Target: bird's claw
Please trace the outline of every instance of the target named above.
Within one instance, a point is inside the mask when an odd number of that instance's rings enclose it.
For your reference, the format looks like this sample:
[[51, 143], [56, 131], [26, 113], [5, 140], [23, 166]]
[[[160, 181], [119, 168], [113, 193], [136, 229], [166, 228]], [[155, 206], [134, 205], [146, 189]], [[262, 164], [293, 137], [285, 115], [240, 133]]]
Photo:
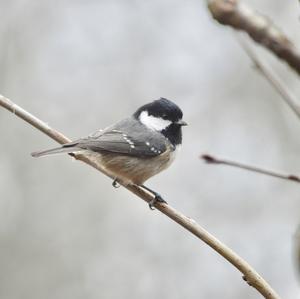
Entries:
[[119, 188], [120, 186], [119, 181], [118, 183], [117, 179], [114, 179], [113, 183], [112, 181], [112, 186], [115, 188]]
[[155, 194], [153, 191], [154, 197], [148, 204], [150, 209], [153, 210], [154, 210], [154, 204], [158, 202], [167, 204], [168, 203], [164, 200], [160, 194], [155, 192]]

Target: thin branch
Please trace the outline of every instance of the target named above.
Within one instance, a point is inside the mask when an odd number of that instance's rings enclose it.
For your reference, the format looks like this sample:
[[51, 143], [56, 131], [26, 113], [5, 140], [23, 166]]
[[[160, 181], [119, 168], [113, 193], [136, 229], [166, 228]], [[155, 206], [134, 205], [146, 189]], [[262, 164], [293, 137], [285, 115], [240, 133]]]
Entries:
[[200, 158], [204, 160], [206, 163], [211, 164], [221, 164], [246, 170], [249, 171], [258, 173], [278, 178], [291, 181], [298, 183], [300, 183], [300, 177], [296, 175], [290, 174], [284, 174], [271, 170], [264, 169], [259, 167], [234, 161], [215, 157], [216, 156], [205, 154], [200, 156]]
[[293, 241], [294, 248], [293, 248], [295, 260], [298, 279], [300, 279], [300, 227], [299, 225], [294, 235]]
[[[260, 294], [269, 299], [280, 299], [279, 295], [271, 288], [268, 284], [251, 266], [228, 247], [222, 243], [198, 224], [192, 219], [187, 217], [169, 205], [161, 203], [156, 203], [155, 208], [170, 218], [207, 244], [237, 268], [243, 275], [244, 280], [251, 286], [255, 288]], [[12, 112], [44, 133], [61, 144], [69, 141], [69, 139], [59, 132], [51, 128], [43, 122], [12, 102], [6, 98], [0, 95], [0, 105]], [[148, 203], [152, 199], [151, 195], [141, 188], [137, 186], [126, 186], [126, 188]], [[94, 163], [86, 156], [82, 154], [78, 155], [76, 153], [75, 158], [88, 164], [107, 175], [104, 169], [99, 165]]]
[[214, 19], [216, 19], [221, 24], [230, 26], [237, 30], [245, 31], [252, 39], [272, 52], [279, 58], [286, 62], [293, 69], [300, 75], [300, 53], [293, 43], [287, 38], [283, 32], [272, 23], [270, 19], [260, 14], [256, 11], [237, 0], [207, 0], [208, 7]]
[[293, 111], [297, 116], [299, 119], [300, 117], [300, 107], [297, 103], [296, 97], [283, 85], [279, 79], [262, 61], [256, 54], [253, 50], [243, 39], [238, 36], [237, 37], [240, 44], [254, 64], [256, 68], [260, 71], [271, 84], [275, 89], [281, 96], [282, 98], [286, 103]]

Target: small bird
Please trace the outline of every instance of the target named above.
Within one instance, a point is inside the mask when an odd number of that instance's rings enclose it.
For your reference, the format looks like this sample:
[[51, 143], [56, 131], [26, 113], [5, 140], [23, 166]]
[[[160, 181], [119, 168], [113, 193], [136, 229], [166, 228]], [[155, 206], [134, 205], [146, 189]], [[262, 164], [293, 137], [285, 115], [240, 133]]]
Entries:
[[110, 126], [103, 130], [98, 130], [86, 137], [64, 144], [60, 147], [56, 148], [32, 153], [32, 157], [39, 157], [53, 154], [64, 153], [83, 153], [95, 162], [100, 164], [114, 179], [113, 186], [118, 187], [119, 183], [123, 185], [137, 185], [152, 193], [154, 197], [149, 203], [150, 210], [157, 201], [167, 203], [159, 194], [142, 184], [151, 177], [157, 174], [168, 167], [173, 162], [177, 150], [180, 146], [182, 142], [182, 127], [188, 124], [182, 120], [183, 113], [176, 104], [166, 98], [161, 98], [142, 106], [130, 117], [124, 119]]

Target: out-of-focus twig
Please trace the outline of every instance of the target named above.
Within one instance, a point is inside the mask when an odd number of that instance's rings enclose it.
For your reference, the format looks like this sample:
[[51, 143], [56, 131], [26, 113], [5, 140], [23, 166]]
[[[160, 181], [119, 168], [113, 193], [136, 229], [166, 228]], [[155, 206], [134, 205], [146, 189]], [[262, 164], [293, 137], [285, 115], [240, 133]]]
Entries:
[[271, 84], [290, 108], [294, 111], [298, 118], [300, 118], [300, 106], [298, 103], [297, 105], [297, 100], [295, 96], [288, 90], [279, 79], [267, 66], [256, 54], [252, 48], [239, 36], [237, 34], [237, 38], [239, 42], [247, 54], [254, 64], [256, 68], [260, 71]]
[[294, 252], [296, 268], [298, 279], [300, 279], [300, 225], [299, 225], [294, 236]]
[[300, 76], [300, 53], [292, 42], [287, 38], [283, 32], [272, 23], [270, 19], [260, 14], [251, 8], [237, 0], [207, 0], [208, 7], [214, 19], [215, 19], [220, 23], [224, 25], [228, 25], [238, 30], [246, 31], [252, 39], [263, 46], [267, 48], [282, 60], [287, 62], [292, 69], [294, 69]]
[[300, 183], [300, 177], [296, 175], [290, 174], [284, 174], [271, 170], [264, 169], [259, 167], [246, 164], [230, 160], [219, 158], [216, 157], [211, 155], [205, 154], [204, 154], [199, 157], [209, 164], [221, 164], [238, 168], [243, 169], [249, 171], [258, 173], [274, 177], [295, 182]]
[[[192, 219], [184, 215], [173, 208], [169, 205], [161, 203], [156, 203], [155, 208], [183, 227], [212, 248], [238, 269], [243, 275], [244, 280], [266, 298], [271, 299], [280, 299], [279, 295], [275, 292], [261, 276], [245, 261], [232, 250], [204, 229]], [[70, 141], [69, 139], [59, 132], [51, 128], [45, 123], [18, 106], [8, 99], [0, 95], [0, 105], [10, 111], [35, 127], [59, 143], [62, 144]], [[143, 189], [136, 186], [128, 185], [126, 188], [147, 202], [151, 201], [153, 197]], [[77, 155], [76, 153], [75, 158], [84, 162], [95, 168], [105, 174], [108, 175], [100, 165], [96, 164], [83, 154]]]

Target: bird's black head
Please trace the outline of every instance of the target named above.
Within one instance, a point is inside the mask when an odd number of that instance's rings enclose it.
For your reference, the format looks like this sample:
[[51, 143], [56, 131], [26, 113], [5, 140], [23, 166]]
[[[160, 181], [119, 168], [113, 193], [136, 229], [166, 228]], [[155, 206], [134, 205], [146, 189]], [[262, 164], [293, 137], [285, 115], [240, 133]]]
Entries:
[[160, 98], [160, 99], [147, 104], [141, 107], [135, 112], [133, 116], [143, 124], [150, 129], [157, 131], [161, 133], [175, 146], [182, 143], [182, 136], [181, 127], [187, 124], [182, 120], [183, 113], [180, 108], [176, 104], [169, 100], [164, 98]]

